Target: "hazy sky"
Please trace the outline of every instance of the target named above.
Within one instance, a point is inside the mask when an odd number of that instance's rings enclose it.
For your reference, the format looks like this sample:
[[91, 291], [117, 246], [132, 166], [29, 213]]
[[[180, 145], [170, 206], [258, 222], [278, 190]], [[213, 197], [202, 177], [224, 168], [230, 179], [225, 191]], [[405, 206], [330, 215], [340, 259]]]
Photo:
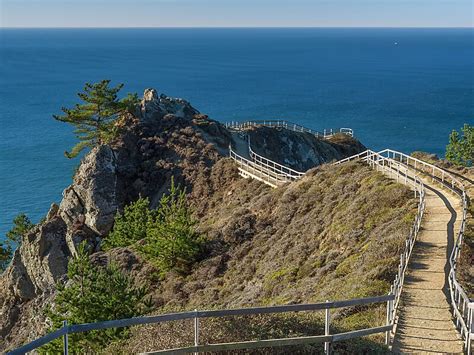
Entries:
[[0, 0], [0, 22], [2, 27], [223, 27], [248, 26], [252, 27], [271, 26], [281, 27], [290, 26], [295, 27], [302, 26], [326, 27], [330, 26], [423, 27], [473, 27], [474, 19], [473, 0]]

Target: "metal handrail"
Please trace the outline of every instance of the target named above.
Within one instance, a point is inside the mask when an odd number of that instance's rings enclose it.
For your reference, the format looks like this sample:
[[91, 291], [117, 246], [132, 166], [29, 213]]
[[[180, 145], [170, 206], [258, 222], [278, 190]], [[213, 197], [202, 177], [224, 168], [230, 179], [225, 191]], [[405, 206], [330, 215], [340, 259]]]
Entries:
[[463, 183], [452, 174], [439, 167], [408, 155], [394, 150], [386, 149], [380, 154], [392, 155], [393, 159], [397, 159], [407, 165], [431, 177], [433, 181], [447, 188], [460, 197], [462, 204], [462, 216], [460, 228], [452, 251], [449, 258], [450, 269], [448, 279], [452, 310], [453, 316], [456, 321], [456, 326], [464, 340], [464, 346], [469, 355], [471, 352], [471, 343], [474, 338], [474, 301], [469, 298], [467, 294], [457, 280], [456, 275], [456, 267], [463, 241], [467, 218], [468, 201], [465, 187]]
[[[425, 209], [425, 190], [424, 185], [420, 178], [407, 167], [400, 163], [389, 158], [384, 157], [379, 153], [368, 150], [353, 156], [345, 159], [341, 162], [357, 159], [361, 159], [366, 162], [372, 167], [379, 168], [390, 174], [396, 174], [398, 183], [402, 177], [404, 185], [412, 184], [415, 192], [415, 196], [419, 198], [418, 208], [413, 225], [405, 242], [405, 246], [404, 250], [400, 256], [400, 261], [397, 273], [391, 287], [391, 291], [395, 296], [394, 308], [390, 310], [390, 319], [394, 324], [397, 313], [405, 278], [405, 275], [408, 265], [420, 228]], [[340, 165], [340, 162], [335, 163]], [[392, 332], [391, 336], [395, 335]]]
[[469, 355], [471, 352], [471, 342], [474, 338], [474, 303], [468, 296], [456, 278], [456, 266], [463, 240], [467, 217], [468, 201], [464, 184], [452, 174], [445, 170], [434, 165], [395, 150], [386, 149], [376, 153], [370, 150], [368, 150], [335, 163], [338, 164], [348, 161], [358, 159], [366, 160], [377, 155], [403, 165], [412, 170], [412, 174], [420, 173], [428, 175], [435, 182], [447, 188], [460, 197], [463, 211], [462, 214], [461, 225], [452, 251], [449, 258], [450, 269], [448, 277], [452, 311], [454, 318], [456, 321], [456, 326], [464, 340], [464, 347]]
[[[376, 333], [389, 332], [392, 326], [389, 322], [383, 326], [342, 333], [330, 334], [329, 330], [330, 314], [331, 309], [350, 307], [379, 303], [387, 303], [388, 309], [393, 302], [395, 297], [392, 293], [388, 295], [339, 301], [307, 304], [296, 304], [276, 306], [241, 308], [235, 309], [192, 311], [140, 317], [99, 322], [71, 325], [64, 323], [63, 327], [32, 342], [7, 353], [7, 355], [14, 355], [25, 354], [38, 348], [58, 338], [63, 337], [63, 342], [67, 344], [69, 334], [114, 328], [150, 324], [154, 324], [179, 320], [194, 320], [194, 337], [195, 343], [193, 347], [166, 350], [162, 352], [183, 353], [187, 352], [228, 350], [277, 346], [324, 342], [328, 353], [332, 342], [354, 338]], [[264, 314], [276, 314], [288, 312], [302, 312], [304, 311], [325, 311], [325, 334], [321, 336], [315, 336], [311, 339], [304, 337], [250, 341], [200, 345], [199, 339], [200, 335], [199, 319]], [[67, 355], [67, 347], [64, 351]]]
[[300, 178], [306, 174], [304, 173], [285, 166], [274, 161], [264, 157], [254, 152], [250, 145], [250, 140], [249, 143], [249, 148], [248, 146], [250, 156], [255, 163], [262, 165], [273, 171], [278, 172], [276, 173], [286, 174], [291, 180], [295, 180]]
[[236, 122], [234, 121], [225, 123], [226, 128], [234, 129], [238, 130], [247, 129], [254, 126], [263, 126], [275, 128], [282, 128], [290, 130], [297, 132], [304, 132], [309, 133], [319, 138], [329, 138], [333, 136], [337, 133], [342, 133], [349, 136], [353, 137], [354, 135], [353, 129], [349, 128], [325, 129], [322, 132], [305, 127], [301, 125], [284, 120], [250, 120], [252, 121]]
[[248, 175], [269, 185], [275, 187], [283, 183], [291, 181], [291, 179], [285, 174], [278, 173], [267, 168], [238, 154], [229, 145], [229, 154], [230, 158], [234, 160], [239, 166], [239, 170], [241, 173], [241, 175]]
[[[388, 296], [384, 296], [344, 301], [305, 305], [295, 305], [212, 311], [197, 311], [109, 321], [89, 324], [71, 325], [64, 324], [61, 328], [7, 354], [23, 354], [62, 336], [66, 345], [68, 334], [87, 331], [143, 324], [158, 323], [171, 320], [186, 319], [194, 319], [195, 341], [194, 347], [172, 349], [173, 352], [212, 351], [262, 347], [267, 346], [278, 346], [314, 342], [325, 342], [326, 353], [330, 352], [330, 343], [380, 332], [386, 332], [386, 344], [390, 344], [393, 334], [400, 297], [408, 264], [420, 227], [425, 208], [425, 187], [418, 175], [419, 171], [429, 175], [437, 182], [450, 189], [461, 197], [463, 204], [463, 213], [461, 226], [455, 246], [449, 258], [450, 266], [449, 281], [452, 307], [457, 326], [465, 340], [465, 347], [470, 355], [474, 320], [474, 305], [456, 279], [456, 265], [462, 243], [467, 215], [467, 198], [464, 185], [451, 174], [438, 167], [394, 150], [386, 149], [379, 152], [369, 150], [341, 160], [334, 164], [338, 164], [357, 159], [365, 161], [371, 166], [391, 174], [396, 174], [398, 181], [402, 176], [405, 184], [412, 184], [419, 199], [418, 209], [413, 226], [405, 243], [405, 251], [401, 254], [398, 271]], [[199, 318], [249, 314], [262, 314], [314, 310], [326, 310], [325, 336], [303, 337], [288, 339], [275, 339], [236, 343], [199, 345]], [[329, 335], [329, 309], [387, 301], [387, 325], [380, 327]], [[255, 174], [257, 179], [267, 179], [267, 182], [281, 183], [281, 179], [288, 179], [288, 174], [279, 174], [274, 171], [247, 159], [234, 152], [230, 146], [230, 156], [242, 166]], [[427, 172], [421, 168], [429, 168]], [[67, 355], [67, 346], [64, 351]]]

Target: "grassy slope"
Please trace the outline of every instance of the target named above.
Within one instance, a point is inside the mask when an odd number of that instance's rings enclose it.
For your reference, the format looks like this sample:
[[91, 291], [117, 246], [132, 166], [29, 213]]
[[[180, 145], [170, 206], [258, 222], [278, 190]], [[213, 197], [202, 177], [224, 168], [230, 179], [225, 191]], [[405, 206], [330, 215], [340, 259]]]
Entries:
[[[352, 163], [339, 166], [323, 166], [310, 171], [304, 179], [277, 189], [272, 189], [258, 182], [239, 178], [231, 162], [225, 158], [214, 166], [210, 184], [222, 184], [206, 201], [207, 211], [200, 219], [200, 229], [209, 239], [207, 257], [193, 267], [192, 273], [185, 277], [170, 273], [157, 287], [154, 298], [161, 307], [154, 313], [162, 313], [174, 310], [233, 307], [337, 300], [386, 294], [398, 264], [399, 256], [413, 220], [416, 205], [412, 192], [362, 164]], [[242, 317], [217, 321], [203, 321], [203, 341], [226, 341], [306, 334], [322, 334], [320, 313], [314, 312], [299, 317], [291, 315], [281, 316]], [[128, 353], [189, 344], [192, 340], [191, 323], [177, 322], [172, 324], [136, 327], [133, 331], [131, 338], [107, 350]], [[381, 325], [385, 318], [385, 306], [340, 310], [333, 315], [333, 329], [342, 330]], [[347, 343], [339, 346], [340, 351], [354, 352], [357, 346], [382, 350], [374, 339]], [[320, 352], [321, 346], [298, 349], [298, 351]]]

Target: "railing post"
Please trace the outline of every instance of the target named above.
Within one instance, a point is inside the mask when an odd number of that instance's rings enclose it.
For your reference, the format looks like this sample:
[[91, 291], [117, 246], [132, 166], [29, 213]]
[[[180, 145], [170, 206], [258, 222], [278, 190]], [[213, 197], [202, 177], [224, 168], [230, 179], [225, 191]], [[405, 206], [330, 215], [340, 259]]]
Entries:
[[[199, 316], [198, 311], [199, 310], [195, 309], [194, 324], [194, 344], [196, 348], [199, 346]], [[199, 355], [198, 354], [197, 350], [194, 354], [197, 355]]]
[[468, 316], [467, 320], [468, 320], [467, 324], [468, 332], [466, 336], [466, 351], [468, 355], [471, 355], [471, 350], [472, 350], [471, 346], [472, 336], [474, 328], [474, 302], [470, 302], [468, 305]]
[[[390, 299], [389, 301], [387, 301], [386, 325], [391, 325], [392, 323], [392, 312], [391, 307], [392, 307], [391, 303], [392, 301]], [[390, 343], [390, 335], [391, 331], [389, 330], [386, 332], [385, 343], [388, 346]], [[392, 295], [393, 286], [391, 286], [391, 289], [388, 295]]]
[[67, 320], [64, 320], [63, 323], [63, 328], [66, 328], [66, 332], [63, 337], [63, 353], [64, 355], [68, 355], [68, 331], [67, 329], [68, 325]]
[[[329, 308], [326, 308], [325, 313], [325, 334], [326, 336], [330, 335], [330, 312]], [[324, 346], [324, 350], [326, 355], [329, 355], [331, 351], [330, 347], [331, 343], [329, 342], [325, 342]], [[330, 300], [326, 300], [326, 303], [330, 302], [328, 301]]]

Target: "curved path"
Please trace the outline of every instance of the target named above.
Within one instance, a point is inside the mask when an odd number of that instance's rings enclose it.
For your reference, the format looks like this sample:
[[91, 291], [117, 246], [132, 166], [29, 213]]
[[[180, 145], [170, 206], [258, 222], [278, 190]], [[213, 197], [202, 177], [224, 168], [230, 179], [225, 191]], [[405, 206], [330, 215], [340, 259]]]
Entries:
[[462, 207], [459, 198], [433, 184], [430, 179], [424, 177], [426, 209], [422, 222], [422, 228], [412, 254], [408, 267], [402, 294], [397, 328], [392, 350], [396, 353], [463, 354], [463, 344], [453, 322], [449, 302], [448, 280], [449, 266], [448, 259], [460, 224]]
[[[416, 236], [416, 242], [412, 251], [402, 255], [398, 278], [394, 282], [396, 296], [400, 297], [400, 302], [396, 301], [395, 319], [388, 317], [389, 321], [394, 319], [394, 325], [392, 349], [394, 353], [462, 354], [464, 349], [463, 340], [453, 321], [449, 277], [451, 272], [450, 257], [459, 232], [463, 215], [463, 207], [459, 196], [435, 183], [435, 179], [444, 181], [445, 177], [451, 178], [452, 186], [464, 190], [461, 183], [444, 171], [422, 161], [411, 158], [414, 166], [409, 166], [409, 157], [401, 153], [387, 149], [378, 153], [367, 151], [342, 160], [335, 164], [355, 159], [362, 159], [376, 167], [382, 165], [387, 175], [399, 181], [400, 169], [405, 170], [405, 185], [408, 179], [415, 182], [421, 179], [425, 187], [424, 214], [421, 223], [421, 229]], [[466, 314], [459, 315], [459, 303], [454, 311], [463, 320]], [[428, 167], [429, 173], [423, 170], [423, 164]], [[389, 157], [381, 156], [385, 152]], [[397, 153], [400, 161], [395, 159]], [[431, 172], [436, 178], [430, 177]], [[408, 265], [403, 261], [408, 259]], [[385, 164], [390, 167], [387, 171]], [[434, 172], [438, 169], [438, 175]]]

